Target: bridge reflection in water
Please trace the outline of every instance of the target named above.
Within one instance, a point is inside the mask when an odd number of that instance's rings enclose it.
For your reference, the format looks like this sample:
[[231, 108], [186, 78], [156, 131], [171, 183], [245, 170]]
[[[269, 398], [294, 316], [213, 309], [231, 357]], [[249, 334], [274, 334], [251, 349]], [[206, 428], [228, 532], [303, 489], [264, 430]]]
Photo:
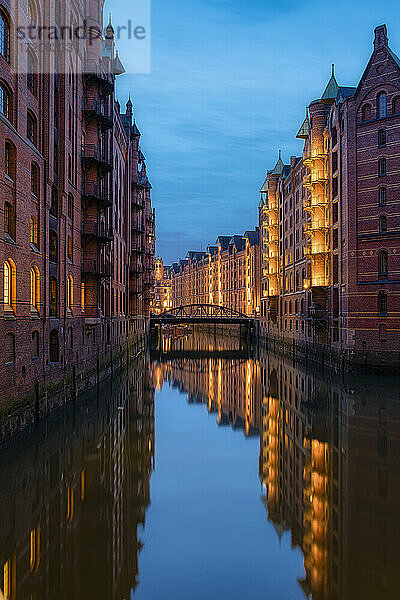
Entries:
[[[246, 579], [249, 565], [256, 565], [258, 588], [251, 577], [244, 583], [248, 598], [258, 597], [261, 588], [267, 597], [288, 597], [286, 583], [291, 576], [296, 598], [311, 597], [315, 600], [363, 600], [398, 597], [400, 586], [400, 427], [399, 381], [380, 378], [355, 377], [341, 382], [327, 373], [314, 372], [275, 356], [261, 354], [253, 359], [238, 338], [225, 332], [222, 336], [206, 333], [166, 339], [164, 352], [151, 364], [140, 358], [128, 373], [69, 405], [0, 447], [0, 585], [6, 599], [39, 600], [160, 598], [163, 594], [147, 595], [146, 579], [158, 580], [157, 559], [177, 569], [168, 580], [181, 582], [173, 598], [200, 598], [180, 567], [183, 556], [160, 556], [156, 549], [162, 544], [157, 529], [152, 533], [151, 522], [182, 518], [179, 507], [157, 515], [160, 497], [172, 495], [161, 485], [170, 485], [170, 473], [163, 472], [151, 513], [145, 514], [150, 503], [150, 479], [154, 465], [155, 432], [154, 417], [154, 392], [168, 385], [186, 394], [189, 403], [204, 404], [225, 432], [220, 450], [238, 453], [244, 451], [230, 435], [231, 446], [225, 447], [228, 425], [255, 443], [254, 468], [261, 481], [261, 500], [267, 512], [251, 516], [260, 536], [290, 537], [292, 547], [302, 551], [303, 576], [289, 569], [282, 581], [268, 589], [271, 556], [257, 555], [260, 551], [251, 534], [242, 570]], [[208, 518], [214, 519], [214, 502], [230, 511], [223, 489], [219, 498], [201, 498], [201, 502], [209, 502]], [[224, 576], [233, 581], [229, 565], [217, 564], [220, 590], [227, 587]], [[178, 446], [169, 450], [190, 464], [193, 446]], [[188, 538], [178, 540], [178, 548], [191, 548], [191, 528], [180, 533]], [[226, 562], [238, 555], [238, 549], [225, 546], [224, 555]], [[289, 551], [283, 543], [284, 549], [275, 560], [287, 561]], [[204, 483], [197, 472], [192, 474], [196, 489]], [[267, 519], [276, 530], [269, 533], [263, 526]], [[143, 544], [150, 554], [138, 561]], [[241, 483], [234, 468], [232, 475], [238, 489]], [[217, 541], [207, 539], [205, 549]], [[187, 568], [192, 557], [185, 556]], [[174, 535], [180, 534], [174, 522]], [[180, 423], [186, 422], [181, 412]]]
[[[215, 412], [218, 424], [242, 429], [245, 436], [260, 435], [259, 474], [262, 486], [262, 501], [278, 536], [290, 531], [292, 545], [302, 550], [305, 575], [297, 581], [305, 596], [316, 600], [397, 598], [400, 585], [400, 425], [399, 380], [379, 378], [354, 377], [342, 382], [328, 374], [305, 369], [279, 357], [261, 354], [256, 360], [226, 356], [215, 357], [213, 353], [222, 351], [229, 342], [223, 338], [215, 342], [214, 336], [200, 335], [181, 341], [181, 356], [165, 355], [153, 367], [154, 386], [160, 390], [165, 382], [188, 395], [188, 403], [205, 403], [209, 412]], [[194, 358], [193, 344], [202, 349], [203, 356]], [[182, 356], [185, 343], [191, 354], [190, 358]], [[210, 351], [209, 356], [204, 355], [208, 343]]]

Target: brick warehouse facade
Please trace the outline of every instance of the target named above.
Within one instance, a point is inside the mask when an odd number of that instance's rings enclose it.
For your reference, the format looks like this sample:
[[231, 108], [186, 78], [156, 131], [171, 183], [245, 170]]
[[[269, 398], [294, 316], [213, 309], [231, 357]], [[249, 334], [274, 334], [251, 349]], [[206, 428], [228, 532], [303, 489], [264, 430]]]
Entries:
[[[151, 186], [146, 174], [145, 160], [140, 148], [140, 133], [133, 118], [133, 107], [130, 99], [123, 114], [115, 97], [115, 79], [125, 71], [115, 50], [112, 23], [107, 26], [105, 39], [75, 40], [71, 51], [55, 57], [46, 47], [27, 42], [25, 51], [17, 39], [16, 27], [49, 23], [81, 23], [86, 19], [88, 27], [102, 28], [103, 1], [92, 0], [67, 4], [34, 0], [13, 0], [9, 3], [0, 0], [0, 222], [2, 229], [0, 240], [0, 335], [3, 340], [0, 365], [0, 394], [3, 400], [30, 393], [36, 384], [36, 389], [75, 377], [81, 372], [107, 361], [136, 336], [145, 332], [152, 294], [154, 262], [155, 216], [151, 204]], [[26, 74], [15, 71], [24, 59], [27, 63]]]
[[386, 25], [375, 29], [374, 51], [357, 87], [342, 87], [337, 84], [334, 72], [321, 98], [311, 102], [297, 137], [304, 140], [303, 157], [291, 159], [290, 165], [285, 165], [280, 157], [261, 188], [260, 221], [262, 253], [261, 296], [261, 330], [265, 336], [283, 339], [289, 343], [327, 349], [358, 362], [398, 364], [400, 348], [400, 217], [397, 193], [400, 181], [400, 61], [388, 46]]
[[172, 302], [174, 307], [193, 304], [212, 304], [227, 307], [250, 316], [258, 315], [260, 303], [259, 297], [260, 255], [259, 231], [257, 227], [255, 231], [246, 231], [243, 235], [227, 236], [218, 236], [216, 244], [207, 248], [207, 252], [188, 252], [186, 259], [172, 265]]

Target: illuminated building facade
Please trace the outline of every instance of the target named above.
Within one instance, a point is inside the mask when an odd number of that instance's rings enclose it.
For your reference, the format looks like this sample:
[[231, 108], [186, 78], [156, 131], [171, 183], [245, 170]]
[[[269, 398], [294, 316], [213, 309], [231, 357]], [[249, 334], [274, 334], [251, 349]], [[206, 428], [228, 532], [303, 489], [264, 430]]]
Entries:
[[321, 97], [311, 103], [297, 137], [304, 140], [303, 156], [299, 158], [292, 158], [287, 166], [280, 157], [261, 188], [260, 217], [261, 245], [261, 330], [266, 336], [283, 339], [289, 343], [323, 347], [357, 362], [392, 364], [396, 361], [400, 342], [398, 319], [400, 308], [400, 220], [395, 192], [400, 182], [398, 148], [400, 124], [400, 61], [388, 46], [386, 25], [375, 29], [374, 51], [357, 87], [338, 86], [334, 71]]
[[218, 236], [216, 244], [207, 248], [207, 252], [188, 252], [185, 260], [172, 264], [172, 298], [174, 307], [192, 304], [212, 304], [227, 307], [252, 317], [259, 313], [260, 302], [259, 298], [260, 262], [260, 253], [259, 232], [258, 228], [254, 231], [247, 231], [241, 236]]
[[154, 293], [152, 307], [152, 311], [157, 314], [159, 314], [173, 307], [172, 298], [172, 281], [171, 277], [172, 273], [172, 266], [164, 266], [163, 260], [159, 257], [155, 259], [155, 267], [154, 276], [155, 280]]
[[[151, 186], [147, 177], [144, 157], [139, 147], [140, 133], [133, 119], [131, 100], [123, 113], [115, 96], [115, 79], [125, 71], [115, 49], [113, 28], [110, 21], [104, 38], [74, 40], [69, 52], [60, 53], [57, 63], [50, 47], [40, 48], [29, 39], [22, 45], [16, 31], [17, 27], [86, 22], [88, 27], [102, 29], [103, 2], [95, 0], [69, 4], [56, 1], [28, 0], [8, 3], [0, 0], [0, 335], [4, 342], [0, 363], [0, 394], [3, 401], [48, 388], [90, 370], [97, 361], [104, 365], [121, 348], [145, 332], [152, 294], [154, 259], [154, 211], [151, 206]], [[15, 72], [27, 57], [33, 67], [24, 74]]]

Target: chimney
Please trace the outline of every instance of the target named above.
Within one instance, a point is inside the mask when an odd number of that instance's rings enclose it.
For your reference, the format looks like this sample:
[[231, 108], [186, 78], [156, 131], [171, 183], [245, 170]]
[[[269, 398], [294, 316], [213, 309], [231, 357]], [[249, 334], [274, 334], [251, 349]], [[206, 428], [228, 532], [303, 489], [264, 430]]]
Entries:
[[388, 47], [387, 29], [385, 24], [375, 28], [375, 33], [374, 46], [375, 50], [379, 48]]

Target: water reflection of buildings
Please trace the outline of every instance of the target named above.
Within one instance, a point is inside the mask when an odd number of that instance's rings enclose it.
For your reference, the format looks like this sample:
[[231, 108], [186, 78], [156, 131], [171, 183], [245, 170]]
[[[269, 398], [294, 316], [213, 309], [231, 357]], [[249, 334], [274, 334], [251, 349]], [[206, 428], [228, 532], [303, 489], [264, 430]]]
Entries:
[[104, 389], [99, 396], [92, 395], [54, 415], [37, 429], [25, 432], [0, 450], [2, 464], [8, 466], [0, 472], [0, 559], [3, 566], [0, 575], [0, 584], [6, 599], [20, 598], [32, 600], [78, 598], [108, 598], [117, 600], [130, 597], [137, 584], [138, 555], [141, 545], [137, 527], [144, 525], [146, 509], [150, 501], [150, 480], [154, 453], [154, 416], [153, 391], [147, 371], [133, 368], [128, 378]]
[[[167, 359], [153, 365], [153, 382], [159, 389], [165, 380], [189, 395], [189, 401], [206, 403], [209, 411], [216, 411], [219, 423], [230, 423], [248, 433], [260, 432], [259, 470], [268, 517], [279, 535], [290, 530], [292, 545], [301, 549], [304, 559], [304, 576], [298, 581], [306, 596], [318, 600], [349, 600], [375, 598], [397, 598], [400, 581], [400, 425], [399, 385], [383, 380], [370, 380], [353, 379], [342, 382], [330, 376], [311, 372], [277, 357], [260, 355], [257, 360], [201, 357]], [[226, 341], [219, 338], [217, 348], [225, 347]], [[210, 353], [216, 348], [210, 339]]]

